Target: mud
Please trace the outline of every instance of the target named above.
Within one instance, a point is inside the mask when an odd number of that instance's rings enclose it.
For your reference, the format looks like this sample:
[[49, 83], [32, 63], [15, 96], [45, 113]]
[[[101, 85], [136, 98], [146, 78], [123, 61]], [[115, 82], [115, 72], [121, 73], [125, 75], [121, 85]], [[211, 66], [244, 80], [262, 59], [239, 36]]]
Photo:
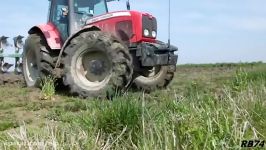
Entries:
[[24, 84], [24, 80], [22, 75], [17, 75], [13, 73], [6, 73], [4, 74], [0, 74], [0, 86], [5, 85], [18, 85], [23, 86]]

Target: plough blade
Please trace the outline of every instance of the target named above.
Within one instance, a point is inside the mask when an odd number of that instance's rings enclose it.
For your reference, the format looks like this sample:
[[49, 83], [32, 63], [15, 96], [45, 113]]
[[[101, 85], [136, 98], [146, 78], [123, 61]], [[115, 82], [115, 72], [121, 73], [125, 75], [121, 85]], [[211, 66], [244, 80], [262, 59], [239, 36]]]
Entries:
[[8, 71], [13, 65], [14, 64], [5, 63], [4, 64], [1, 69], [3, 73], [9, 72]]
[[3, 36], [1, 36], [0, 39], [0, 49], [4, 49], [8, 47], [9, 45], [10, 47], [10, 45], [7, 40], [9, 37]]
[[15, 67], [15, 73], [17, 74], [21, 74], [22, 72], [22, 63], [19, 63], [18, 66]]
[[24, 36], [18, 35], [18, 36], [13, 38], [14, 42], [14, 45], [16, 49], [22, 49], [23, 47], [23, 43], [24, 45], [23, 40]]
[[[24, 41], [23, 43], [23, 39], [24, 37], [20, 35], [17, 36], [13, 38], [14, 45], [9, 44], [7, 36], [0, 36], [0, 73], [7, 73], [9, 69], [13, 66], [14, 66], [14, 71], [12, 71], [16, 74], [21, 74], [22, 72], [22, 66], [21, 59], [22, 55], [20, 51], [23, 47]], [[14, 58], [15, 60], [15, 65], [5, 62], [5, 58]], [[7, 51], [11, 49], [7, 47], [14, 47], [14, 53], [12, 54], [5, 54], [6, 50]], [[10, 72], [12, 72], [11, 70]]]

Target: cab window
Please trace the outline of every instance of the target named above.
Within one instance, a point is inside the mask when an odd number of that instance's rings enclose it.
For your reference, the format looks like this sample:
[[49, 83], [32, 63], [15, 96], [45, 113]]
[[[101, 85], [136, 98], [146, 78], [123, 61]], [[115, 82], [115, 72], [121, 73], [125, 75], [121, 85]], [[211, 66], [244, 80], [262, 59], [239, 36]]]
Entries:
[[52, 3], [50, 18], [50, 21], [56, 26], [60, 33], [62, 40], [66, 40], [68, 36], [68, 0], [53, 0]]

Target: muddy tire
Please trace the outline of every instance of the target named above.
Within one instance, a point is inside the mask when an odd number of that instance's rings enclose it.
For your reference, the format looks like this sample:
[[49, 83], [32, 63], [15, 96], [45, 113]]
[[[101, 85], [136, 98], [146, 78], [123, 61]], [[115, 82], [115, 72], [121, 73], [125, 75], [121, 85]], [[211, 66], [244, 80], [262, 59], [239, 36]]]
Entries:
[[127, 47], [126, 47], [118, 40], [114, 37], [108, 34], [98, 31], [91, 31], [82, 33], [73, 39], [71, 41], [69, 45], [65, 48], [64, 66], [64, 70], [65, 74], [63, 80], [64, 84], [69, 87], [71, 94], [85, 98], [103, 98], [110, 97], [120, 90], [125, 88], [132, 79], [133, 66], [132, 68], [132, 59]]
[[147, 92], [150, 92], [156, 89], [160, 89], [165, 88], [169, 85], [172, 80], [173, 79], [176, 68], [177, 67], [173, 65], [171, 66], [160, 66], [142, 69], [142, 71], [138, 73], [135, 73], [134, 77], [133, 84], [138, 90], [143, 90]]
[[25, 43], [24, 47], [22, 60], [23, 66], [22, 72], [25, 80], [25, 82], [28, 87], [41, 87], [41, 80], [46, 76], [52, 75], [53, 71], [53, 69], [56, 59], [56, 55], [58, 55], [51, 51], [46, 42], [46, 39], [42, 36], [38, 34], [30, 34], [26, 40]]

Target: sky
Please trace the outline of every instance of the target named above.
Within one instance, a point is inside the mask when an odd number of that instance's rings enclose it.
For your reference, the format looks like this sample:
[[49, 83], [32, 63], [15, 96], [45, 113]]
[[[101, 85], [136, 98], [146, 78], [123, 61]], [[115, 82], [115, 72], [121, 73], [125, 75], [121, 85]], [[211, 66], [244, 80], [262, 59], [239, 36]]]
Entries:
[[[192, 64], [211, 63], [236, 62], [247, 62], [262, 61], [266, 62], [266, 0], [181, 0], [171, 0], [171, 38], [172, 44], [178, 47], [179, 64], [194, 63]], [[4, 1], [0, 4], [0, 12], [1, 16], [0, 23], [0, 36], [3, 35], [13, 37], [19, 34], [27, 37], [27, 31], [33, 26], [42, 23], [46, 23], [48, 10], [48, 0], [10, 0]], [[149, 13], [155, 16], [158, 22], [158, 39], [166, 42], [168, 38], [168, 0], [130, 0], [132, 10], [136, 10]], [[120, 0], [120, 2], [113, 2], [109, 3], [109, 11], [118, 10], [122, 10], [126, 9], [125, 0]]]

